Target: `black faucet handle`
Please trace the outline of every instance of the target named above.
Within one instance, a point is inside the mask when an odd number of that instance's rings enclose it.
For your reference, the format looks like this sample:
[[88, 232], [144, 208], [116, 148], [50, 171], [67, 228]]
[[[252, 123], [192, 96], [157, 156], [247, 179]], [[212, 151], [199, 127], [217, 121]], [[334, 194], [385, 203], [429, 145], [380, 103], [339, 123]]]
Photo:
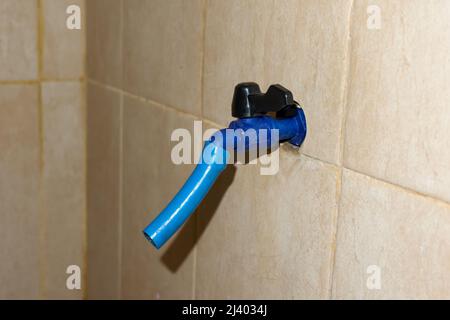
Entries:
[[278, 117], [288, 117], [295, 114], [292, 108], [296, 108], [298, 104], [294, 100], [291, 91], [278, 84], [272, 85], [269, 88], [266, 93], [262, 93], [258, 84], [251, 82], [237, 84], [235, 88], [232, 104], [232, 116], [238, 118], [252, 117], [257, 115], [261, 115], [270, 112], [276, 112]]

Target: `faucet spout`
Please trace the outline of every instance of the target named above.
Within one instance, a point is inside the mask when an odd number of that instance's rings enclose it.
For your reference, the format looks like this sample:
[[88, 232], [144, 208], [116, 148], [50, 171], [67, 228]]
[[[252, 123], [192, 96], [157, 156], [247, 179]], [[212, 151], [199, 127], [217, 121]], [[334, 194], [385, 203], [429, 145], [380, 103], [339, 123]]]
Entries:
[[[240, 144], [246, 150], [263, 145], [267, 147], [285, 141], [299, 147], [305, 139], [307, 130], [305, 114], [299, 106], [292, 104], [292, 96], [289, 91], [278, 85], [267, 92], [267, 98], [255, 89], [255, 84], [246, 82], [245, 86], [251, 86], [252, 90], [243, 90], [242, 84], [235, 88], [245, 93], [251, 92], [259, 94], [252, 99], [247, 99], [245, 103], [254, 101], [258, 102], [243, 109], [241, 118], [231, 122], [228, 128], [220, 130], [205, 143], [199, 163], [180, 190], [166, 207], [143, 231], [146, 238], [158, 249], [162, 247], [193, 213], [211, 188], [214, 183], [230, 161], [230, 156]], [[275, 106], [278, 118], [274, 118], [263, 113], [269, 112], [267, 104], [278, 100], [283, 103], [283, 107]], [[239, 104], [242, 99], [242, 92], [238, 98], [233, 99], [234, 112], [241, 112]], [[247, 130], [255, 130], [255, 140], [245, 138]], [[271, 136], [271, 130], [277, 130], [279, 134]], [[267, 135], [260, 134], [262, 128], [267, 131]]]
[[143, 231], [146, 238], [158, 249], [179, 229], [195, 210], [209, 191], [220, 174], [226, 167], [229, 157], [229, 153], [219, 145], [211, 142], [207, 142], [204, 147], [201, 160], [183, 186], [166, 207]]

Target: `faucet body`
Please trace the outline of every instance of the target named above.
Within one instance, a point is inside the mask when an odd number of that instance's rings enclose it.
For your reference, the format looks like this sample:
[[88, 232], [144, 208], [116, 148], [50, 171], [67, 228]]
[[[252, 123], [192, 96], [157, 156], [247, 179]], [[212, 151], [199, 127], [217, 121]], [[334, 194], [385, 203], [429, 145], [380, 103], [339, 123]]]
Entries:
[[[255, 142], [260, 146], [262, 137], [259, 134], [260, 130], [267, 130], [267, 146], [271, 146], [275, 143], [286, 141], [296, 146], [300, 146], [305, 138], [306, 134], [306, 119], [303, 110], [300, 108], [296, 108], [293, 116], [286, 118], [276, 119], [270, 116], [264, 115], [238, 119], [230, 123], [228, 128], [234, 131], [235, 140], [233, 146], [237, 146], [244, 142], [239, 139], [244, 139], [246, 131], [251, 130], [257, 131], [257, 139]], [[272, 130], [277, 130], [278, 134], [277, 141], [273, 141], [273, 138], [271, 134]], [[251, 139], [245, 139], [245, 145], [247, 149], [252, 147], [251, 143], [252, 143]]]
[[[249, 150], [263, 146], [278, 146], [279, 142], [288, 142], [299, 147], [305, 139], [307, 130], [305, 114], [301, 108], [293, 101], [291, 93], [279, 85], [271, 86], [266, 94], [267, 98], [259, 92], [259, 87], [252, 83], [245, 83], [236, 86], [233, 102], [233, 115], [241, 118], [231, 122], [227, 128], [219, 130], [205, 143], [199, 163], [178, 193], [166, 207], [143, 231], [146, 238], [158, 249], [176, 232], [193, 213], [204, 198], [218, 177], [230, 161], [230, 155], [237, 151], [239, 146], [244, 146], [244, 150]], [[270, 111], [277, 112], [278, 119], [265, 114]], [[249, 139], [247, 134], [250, 130], [254, 131], [255, 139]], [[268, 104], [275, 103], [274, 110], [270, 110]], [[283, 106], [276, 102], [278, 97]], [[277, 135], [272, 134], [273, 130], [278, 131]], [[256, 105], [252, 105], [252, 101], [256, 101]]]

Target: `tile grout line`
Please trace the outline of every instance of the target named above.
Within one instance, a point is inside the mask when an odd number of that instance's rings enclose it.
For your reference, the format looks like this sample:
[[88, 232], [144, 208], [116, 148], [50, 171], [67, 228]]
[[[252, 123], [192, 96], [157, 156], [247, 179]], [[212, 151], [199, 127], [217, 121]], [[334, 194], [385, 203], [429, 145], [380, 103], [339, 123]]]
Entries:
[[86, 2], [90, 0], [83, 0], [82, 4], [84, 10], [84, 14], [82, 14], [82, 18], [83, 30], [84, 30], [83, 35], [83, 42], [82, 40], [83, 50], [82, 75], [81, 75], [79, 80], [82, 81], [86, 82], [87, 76], [88, 53], [87, 50], [88, 50], [87, 45], [87, 8], [88, 6]]
[[86, 31], [87, 21], [86, 15], [87, 9], [86, 0], [82, 0], [83, 9], [85, 13], [82, 15], [83, 35], [82, 33], [83, 41], [82, 39], [83, 47], [83, 65], [82, 74], [79, 78], [80, 85], [82, 89], [81, 96], [84, 115], [83, 114], [84, 122], [84, 172], [84, 207], [83, 226], [84, 230], [83, 239], [83, 280], [84, 282], [82, 296], [83, 301], [88, 299], [88, 265], [89, 264], [88, 257], [88, 215], [88, 151], [87, 116], [88, 112], [87, 107], [87, 83], [86, 79], [87, 53], [87, 36]]
[[[200, 98], [200, 118], [203, 122], [204, 114], [204, 99], [203, 101], [204, 94], [204, 90], [205, 79], [204, 75], [205, 71], [206, 40], [207, 16], [208, 0], [203, 0], [202, 25], [202, 36], [201, 49], [202, 55], [201, 67]], [[197, 278], [196, 280], [197, 266], [197, 256], [198, 252], [197, 247], [197, 240], [198, 236], [197, 232], [198, 228], [198, 220], [195, 216], [195, 241], [196, 243], [194, 248], [193, 257], [193, 264], [192, 287], [192, 299], [195, 300], [196, 298], [196, 284]]]
[[83, 163], [84, 171], [83, 176], [84, 180], [83, 189], [84, 198], [83, 227], [82, 244], [83, 268], [84, 272], [82, 274], [83, 283], [82, 290], [82, 299], [85, 300], [87, 299], [87, 294], [88, 290], [87, 286], [88, 282], [88, 204], [87, 202], [88, 196], [87, 192], [88, 188], [88, 167], [87, 169], [88, 161], [88, 151], [87, 128], [87, 102], [86, 98], [87, 96], [86, 92], [87, 92], [86, 82], [80, 82], [80, 91], [82, 103], [83, 120], [84, 148], [84, 156]]
[[120, 94], [119, 99], [120, 99], [119, 108], [119, 191], [118, 189], [119, 196], [118, 221], [119, 219], [118, 228], [118, 262], [119, 260], [118, 269], [118, 299], [121, 299], [122, 295], [122, 265], [123, 233], [123, 185], [124, 181], [123, 176], [123, 157], [124, 159], [123, 150], [123, 140], [124, 132], [123, 128], [124, 124], [124, 109], [123, 94]]
[[[182, 115], [200, 120], [206, 120], [212, 123], [213, 122], [203, 118], [199, 116], [179, 109], [150, 99], [139, 96], [119, 88], [88, 78], [88, 83], [95, 85], [119, 94], [123, 94], [124, 96], [149, 104], [155, 105], [155, 106], [164, 110], [167, 110], [178, 113]], [[217, 124], [217, 126], [224, 127], [221, 125]]]
[[46, 247], [47, 223], [47, 216], [45, 208], [44, 210], [45, 205], [43, 189], [44, 185], [44, 170], [45, 162], [44, 149], [45, 139], [44, 134], [43, 95], [42, 91], [43, 55], [43, 35], [44, 31], [43, 10], [43, 4], [42, 0], [37, 0], [37, 25], [38, 23], [37, 40], [38, 66], [38, 75], [37, 80], [32, 82], [32, 83], [37, 85], [38, 91], [38, 116], [39, 138], [39, 210], [39, 256], [40, 264], [39, 299], [45, 299], [46, 295], [47, 271], [48, 267], [46, 261], [47, 252]]
[[336, 206], [334, 210], [333, 221], [332, 225], [334, 226], [333, 232], [331, 240], [332, 241], [330, 257], [330, 266], [328, 288], [329, 290], [328, 295], [328, 299], [333, 299], [333, 287], [335, 272], [336, 257], [337, 245], [338, 227], [339, 217], [341, 214], [341, 206], [343, 179], [343, 169], [341, 166], [338, 170], [336, 177]]
[[364, 173], [356, 169], [355, 169], [348, 167], [343, 167], [343, 169], [366, 177], [376, 181], [390, 186], [391, 187], [402, 190], [402, 191], [415, 196], [418, 197], [434, 202], [445, 207], [448, 207], [450, 210], [450, 203], [445, 200], [437, 198], [434, 196], [423, 193], [405, 186], [399, 185], [399, 184], [388, 181], [382, 178], [379, 178], [369, 174]]
[[335, 200], [336, 198], [335, 207], [333, 211], [332, 223], [331, 246], [331, 250], [329, 258], [329, 264], [328, 293], [328, 299], [332, 299], [333, 295], [333, 286], [335, 274], [336, 255], [337, 247], [338, 227], [339, 217], [341, 214], [341, 206], [342, 186], [343, 168], [338, 166], [336, 177], [336, 187]]
[[203, 24], [202, 29], [202, 42], [201, 47], [202, 45], [201, 52], [202, 53], [201, 60], [201, 66], [200, 70], [201, 74], [200, 91], [200, 100], [201, 110], [200, 114], [202, 119], [204, 116], [204, 105], [203, 101], [204, 91], [204, 85], [205, 81], [204, 77], [205, 67], [205, 53], [206, 47], [205, 49], [206, 39], [206, 32], [207, 14], [207, 10], [208, 4], [207, 0], [204, 0], [203, 4], [202, 21]]
[[[123, 244], [123, 185], [124, 181], [123, 176], [123, 162], [124, 156], [123, 152], [124, 122], [124, 96], [122, 91], [119, 96], [120, 101], [119, 104], [119, 214], [118, 237], [119, 241], [118, 246], [118, 285], [117, 283], [118, 289], [117, 295], [118, 299], [122, 299], [122, 294], [123, 282], [122, 276]], [[123, 51], [124, 23], [124, 0], [120, 0], [120, 26], [119, 43], [121, 71], [120, 78], [120, 84], [123, 88], [123, 58], [124, 56]]]
[[341, 81], [342, 88], [341, 91], [341, 103], [342, 109], [339, 148], [339, 170], [336, 182], [336, 207], [333, 224], [334, 228], [332, 236], [332, 241], [330, 261], [330, 270], [328, 286], [329, 291], [328, 296], [329, 300], [333, 298], [333, 288], [334, 282], [337, 251], [338, 228], [339, 220], [341, 213], [342, 186], [343, 174], [343, 167], [344, 151], [346, 128], [346, 121], [348, 108], [347, 104], [348, 102], [350, 75], [351, 53], [351, 43], [352, 21], [353, 21], [352, 17], [354, 9], [354, 0], [351, 0], [347, 21], [348, 21], [347, 45], [345, 53], [343, 75]]
[[86, 80], [84, 76], [81, 76], [77, 78], [46, 78], [42, 76], [40, 76], [36, 79], [22, 80], [0, 80], [0, 85], [21, 85], [19, 84], [28, 85], [34, 85], [38, 84], [42, 82], [58, 82], [56, 83], [63, 82], [81, 82]]
[[197, 234], [198, 218], [196, 215], [195, 220], [195, 240], [196, 242], [194, 247], [193, 258], [193, 271], [192, 290], [192, 300], [195, 300], [196, 298], [196, 278], [197, 258]]
[[349, 87], [351, 68], [351, 49], [352, 51], [351, 42], [352, 15], [353, 13], [354, 0], [352, 0], [350, 7], [349, 14], [348, 22], [349, 26], [348, 35], [347, 46], [344, 63], [344, 70], [343, 75], [341, 80], [342, 84], [342, 97], [340, 98], [342, 106], [342, 115], [340, 121], [340, 129], [339, 152], [339, 165], [343, 167], [344, 165], [345, 138], [346, 136], [346, 128], [348, 112], [348, 106], [349, 94], [350, 90]]
[[88, 78], [88, 82], [90, 83], [104, 88], [114, 92], [123, 94], [124, 96], [132, 98], [145, 103], [153, 104], [163, 109], [175, 111], [186, 116], [193, 117], [197, 119], [202, 119], [202, 118], [198, 116], [171, 106], [166, 105], [162, 103], [155, 101], [151, 99], [139, 96], [122, 89], [116, 87], [111, 85], [100, 82], [96, 80]]
[[405, 186], [380, 178], [370, 174], [365, 173], [356, 169], [350, 168], [352, 167], [342, 166], [342, 167], [337, 165], [310, 155], [303, 153], [300, 155], [312, 160], [320, 162], [323, 164], [334, 167], [337, 170], [341, 170], [339, 169], [350, 171], [357, 174], [362, 175], [378, 182], [383, 183], [395, 188], [400, 189], [404, 192], [423, 198], [425, 198], [431, 201], [439, 203], [442, 205], [450, 207], [450, 203], [445, 200], [441, 199], [425, 193], [423, 193]]
[[0, 85], [35, 85], [40, 84], [40, 80], [38, 79], [34, 80], [0, 80]]
[[338, 170], [343, 166], [341, 166], [336, 164], [328, 161], [327, 160], [323, 160], [314, 156], [308, 154], [303, 152], [300, 152], [300, 155], [304, 156], [313, 160], [319, 161], [320, 162], [326, 165], [328, 165], [333, 167]]

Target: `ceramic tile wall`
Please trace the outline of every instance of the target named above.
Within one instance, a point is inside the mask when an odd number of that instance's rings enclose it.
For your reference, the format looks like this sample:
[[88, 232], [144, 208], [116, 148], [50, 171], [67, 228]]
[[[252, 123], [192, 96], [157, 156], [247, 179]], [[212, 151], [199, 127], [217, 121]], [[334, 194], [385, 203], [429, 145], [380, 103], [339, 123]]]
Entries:
[[116, 93], [109, 93], [107, 89], [97, 86], [88, 85], [87, 96], [87, 132], [88, 136], [87, 145], [87, 151], [88, 159], [87, 164], [88, 182], [87, 186], [88, 204], [88, 220], [87, 224], [88, 234], [88, 292], [90, 298], [103, 298], [107, 299], [117, 297], [120, 288], [119, 283], [119, 252], [120, 248], [119, 239], [119, 213], [120, 201], [119, 194], [120, 174], [119, 170], [120, 124], [120, 96]]
[[121, 253], [122, 243], [121, 239], [122, 175], [122, 158], [123, 94], [119, 89], [122, 83], [122, 0], [91, 0], [86, 2], [87, 10], [86, 18], [88, 31], [86, 39], [87, 53], [87, 73], [88, 77], [87, 92], [87, 125], [88, 165], [87, 176], [88, 216], [88, 290], [87, 298], [92, 299], [116, 299], [120, 297], [121, 285]]
[[[338, 230], [334, 297], [425, 298], [448, 298], [450, 294], [450, 284], [447, 277], [448, 256], [450, 252], [448, 232], [449, 197], [450, 169], [449, 141], [446, 137], [450, 135], [450, 109], [446, 106], [450, 93], [448, 86], [450, 65], [448, 60], [450, 35], [448, 15], [450, 3], [443, 1], [424, 2], [419, 0], [404, 1], [355, 1], [351, 23], [351, 38], [344, 158], [344, 176]], [[379, 266], [382, 278], [380, 290], [368, 290], [365, 279], [370, 265]], [[367, 29], [367, 9], [368, 5], [377, 5], [381, 14], [381, 30]], [[349, 278], [357, 269], [362, 276]], [[353, 170], [372, 177], [359, 177]]]
[[7, 150], [1, 154], [0, 166], [1, 228], [1, 232], [4, 239], [0, 245], [1, 255], [9, 257], [1, 264], [0, 279], [0, 297], [4, 299], [9, 298], [28, 298], [33, 299], [39, 296], [40, 273], [39, 264], [40, 217], [39, 206], [40, 166], [39, 131], [39, 110], [38, 105], [39, 97], [37, 85], [10, 84], [0, 86], [1, 99], [0, 106], [2, 112], [0, 130], [0, 138], [1, 150]]
[[[447, 276], [449, 248], [449, 199], [450, 167], [448, 163], [450, 113], [447, 108], [449, 55], [448, 3], [444, 1], [373, 1], [261, 0], [231, 1], [89, 0], [88, 5], [88, 79], [89, 167], [94, 168], [88, 176], [90, 229], [89, 257], [93, 274], [88, 296], [143, 299], [200, 298], [449, 298], [450, 282]], [[159, 252], [149, 245], [140, 231], [164, 206], [188, 176], [192, 166], [176, 166], [170, 160], [170, 131], [178, 126], [192, 131], [194, 120], [203, 119], [205, 127], [221, 127], [231, 120], [230, 107], [234, 84], [243, 81], [256, 81], [265, 90], [269, 84], [278, 82], [291, 89], [305, 109], [309, 127], [308, 139], [299, 151], [285, 145], [280, 151], [280, 172], [274, 176], [261, 176], [257, 165], [229, 167], [194, 216], [178, 235]], [[372, 27], [379, 16], [380, 28]], [[109, 265], [108, 273], [100, 272]]]
[[78, 299], [83, 297], [85, 285], [83, 280], [81, 290], [67, 290], [66, 285], [66, 270], [69, 265], [79, 265], [83, 276], [86, 269], [85, 249], [86, 245], [85, 234], [86, 205], [85, 188], [85, 121], [83, 76], [84, 72], [84, 30], [67, 30], [65, 22], [67, 17], [66, 8], [69, 4], [77, 4], [84, 11], [84, 1], [34, 0], [5, 0], [0, 2], [0, 112], [1, 126], [0, 186], [1, 192], [0, 227], [4, 240], [0, 245], [2, 256], [7, 257], [0, 268], [0, 298], [39, 298]]

